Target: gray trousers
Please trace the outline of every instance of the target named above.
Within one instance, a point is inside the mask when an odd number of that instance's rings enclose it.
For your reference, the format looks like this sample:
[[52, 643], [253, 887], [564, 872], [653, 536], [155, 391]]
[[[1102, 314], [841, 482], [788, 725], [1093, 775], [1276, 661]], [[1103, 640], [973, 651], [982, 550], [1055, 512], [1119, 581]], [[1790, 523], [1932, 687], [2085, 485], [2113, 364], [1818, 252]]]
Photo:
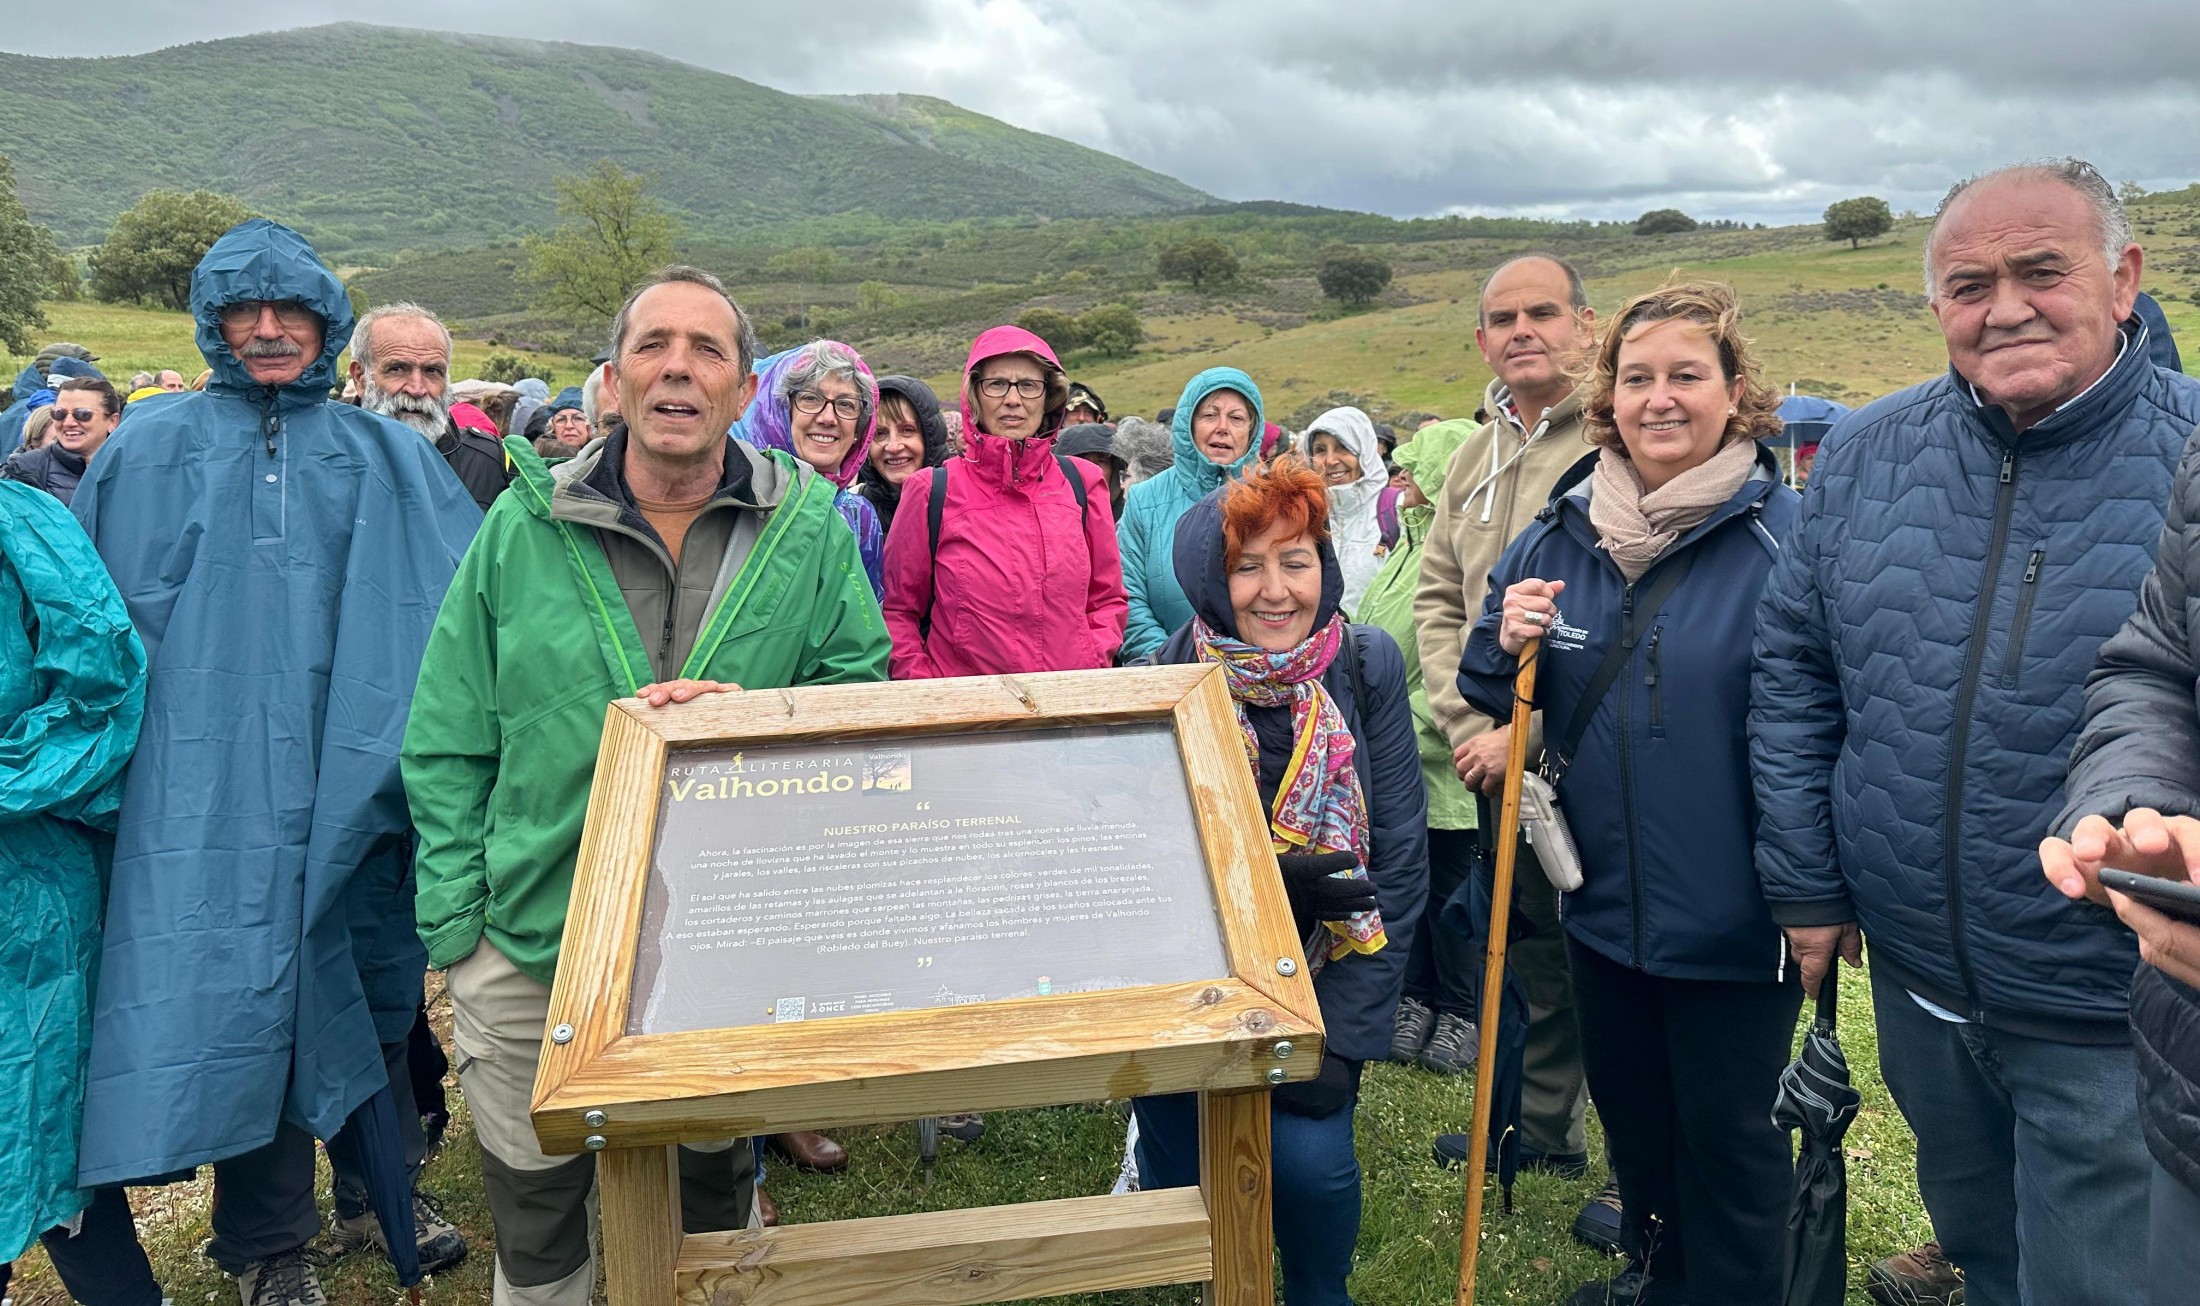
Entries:
[[[486, 940], [448, 971], [459, 1083], [474, 1124], [495, 1234], [494, 1306], [588, 1306], [595, 1284], [595, 1156], [552, 1156], [542, 1152], [531, 1125], [530, 1104], [549, 1010], [550, 988], [524, 974]], [[754, 1211], [755, 1158], [748, 1138], [684, 1145], [679, 1152], [684, 1230], [698, 1232], [750, 1227]]]

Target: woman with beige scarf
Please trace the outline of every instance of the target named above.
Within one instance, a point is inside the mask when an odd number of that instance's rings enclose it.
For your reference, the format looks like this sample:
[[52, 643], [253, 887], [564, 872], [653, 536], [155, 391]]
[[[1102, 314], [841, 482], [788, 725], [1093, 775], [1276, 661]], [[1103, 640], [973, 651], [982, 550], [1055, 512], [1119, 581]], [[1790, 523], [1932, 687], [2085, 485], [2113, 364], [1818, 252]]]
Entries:
[[1760, 383], [1730, 288], [1704, 283], [1670, 285], [1635, 299], [1606, 321], [1583, 379], [1585, 427], [1598, 450], [1561, 478], [1549, 506], [1492, 570], [1489, 601], [1465, 648], [1459, 688], [1477, 709], [1506, 718], [1521, 657], [1536, 656], [1550, 774], [1578, 845], [1584, 881], [1561, 905], [1588, 1082], [1624, 1200], [1625, 1273], [1576, 1292], [1573, 1302], [1766, 1304], [1778, 1299], [1783, 1223], [1792, 1176], [1787, 1139], [1770, 1121], [1778, 1077], [1786, 1062], [1802, 994], [1752, 869], [1755, 814], [1745, 733], [1757, 598], [1800, 503], [1756, 438], [1780, 430], [1775, 395]]

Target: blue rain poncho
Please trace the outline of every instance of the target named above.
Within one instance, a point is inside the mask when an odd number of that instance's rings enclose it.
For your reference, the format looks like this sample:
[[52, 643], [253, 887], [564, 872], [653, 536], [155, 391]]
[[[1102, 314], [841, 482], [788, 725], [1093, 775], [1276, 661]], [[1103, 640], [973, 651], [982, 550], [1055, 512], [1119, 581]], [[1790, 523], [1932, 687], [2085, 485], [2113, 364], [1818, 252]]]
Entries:
[[[354, 320], [343, 287], [299, 235], [275, 223], [253, 219], [221, 237], [194, 272], [191, 300], [200, 348], [214, 374], [205, 392], [153, 406], [123, 424], [94, 461], [72, 505], [109, 568], [148, 653], [146, 723], [122, 799], [92, 1048], [80, 1176], [86, 1186], [160, 1175], [259, 1148], [285, 1119], [325, 1139], [386, 1079], [379, 1045], [405, 1036], [421, 991], [425, 955], [413, 928], [409, 821], [396, 758], [422, 653], [444, 591], [482, 515], [430, 442], [392, 420], [325, 399]], [[302, 301], [327, 323], [321, 353], [295, 383], [259, 386], [221, 338], [220, 307], [245, 300]]]
[[84, 533], [58, 500], [19, 483], [0, 482], [0, 917], [7, 925], [0, 933], [0, 1264], [14, 1259], [41, 1233], [68, 1219], [84, 1205], [75, 1180], [84, 1077], [91, 1036], [91, 998], [100, 954], [102, 885], [126, 760], [137, 738], [144, 700], [144, 655], [122, 604]]

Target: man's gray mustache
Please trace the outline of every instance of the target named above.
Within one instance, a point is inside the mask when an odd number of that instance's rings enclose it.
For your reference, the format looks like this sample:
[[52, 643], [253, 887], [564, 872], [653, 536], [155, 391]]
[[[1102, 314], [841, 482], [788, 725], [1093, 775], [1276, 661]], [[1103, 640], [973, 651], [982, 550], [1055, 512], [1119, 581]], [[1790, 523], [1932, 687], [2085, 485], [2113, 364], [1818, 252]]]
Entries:
[[255, 338], [236, 351], [241, 358], [270, 358], [298, 356], [304, 351], [297, 343], [286, 338], [263, 339]]

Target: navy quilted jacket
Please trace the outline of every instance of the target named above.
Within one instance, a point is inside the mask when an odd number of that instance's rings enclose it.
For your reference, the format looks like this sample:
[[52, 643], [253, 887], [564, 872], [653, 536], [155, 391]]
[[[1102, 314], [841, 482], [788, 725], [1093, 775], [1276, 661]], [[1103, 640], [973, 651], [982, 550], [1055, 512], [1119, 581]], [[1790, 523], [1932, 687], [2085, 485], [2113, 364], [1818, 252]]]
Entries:
[[[1770, 454], [1760, 446], [1758, 471], [1720, 509], [1674, 544], [1631, 586], [1601, 544], [1589, 516], [1596, 452], [1581, 460], [1558, 481], [1550, 505], [1512, 542], [1490, 573], [1486, 604], [1466, 643], [1457, 682], [1461, 695], [1480, 712], [1509, 718], [1519, 660], [1503, 652], [1497, 639], [1504, 589], [1525, 577], [1566, 581], [1559, 618], [1542, 642], [1536, 689], [1550, 748], [1560, 748], [1598, 668], [1614, 645], [1634, 641], [1623, 670], [1591, 707], [1580, 745], [1557, 784], [1583, 864], [1584, 886], [1563, 896], [1560, 915], [1568, 935], [1613, 961], [1662, 978], [1770, 983], [1788, 974], [1784, 941], [1768, 915], [1752, 866], [1753, 803], [1744, 728], [1750, 681], [1749, 641], [1759, 593], [1797, 514], [1796, 494], [1779, 482]], [[1689, 569], [1654, 612], [1637, 599], [1684, 562]]]
[[1774, 919], [1785, 926], [1861, 922], [1873, 961], [1915, 993], [1987, 1025], [2070, 1042], [2122, 1042], [2135, 944], [2105, 909], [2064, 899], [2041, 876], [2036, 849], [2062, 806], [2064, 770], [2082, 713], [2084, 683], [2104, 643], [2133, 612], [2135, 592], [2150, 569], [2179, 452], [2200, 421], [2200, 382], [2152, 366], [2143, 329], [2126, 324], [2127, 348], [2098, 384], [2020, 436], [1954, 372], [1863, 407], [1834, 430], [1811, 475], [1800, 524], [1768, 585], [1760, 611], [1750, 720], [1751, 754], [1761, 816], [1755, 863]]

